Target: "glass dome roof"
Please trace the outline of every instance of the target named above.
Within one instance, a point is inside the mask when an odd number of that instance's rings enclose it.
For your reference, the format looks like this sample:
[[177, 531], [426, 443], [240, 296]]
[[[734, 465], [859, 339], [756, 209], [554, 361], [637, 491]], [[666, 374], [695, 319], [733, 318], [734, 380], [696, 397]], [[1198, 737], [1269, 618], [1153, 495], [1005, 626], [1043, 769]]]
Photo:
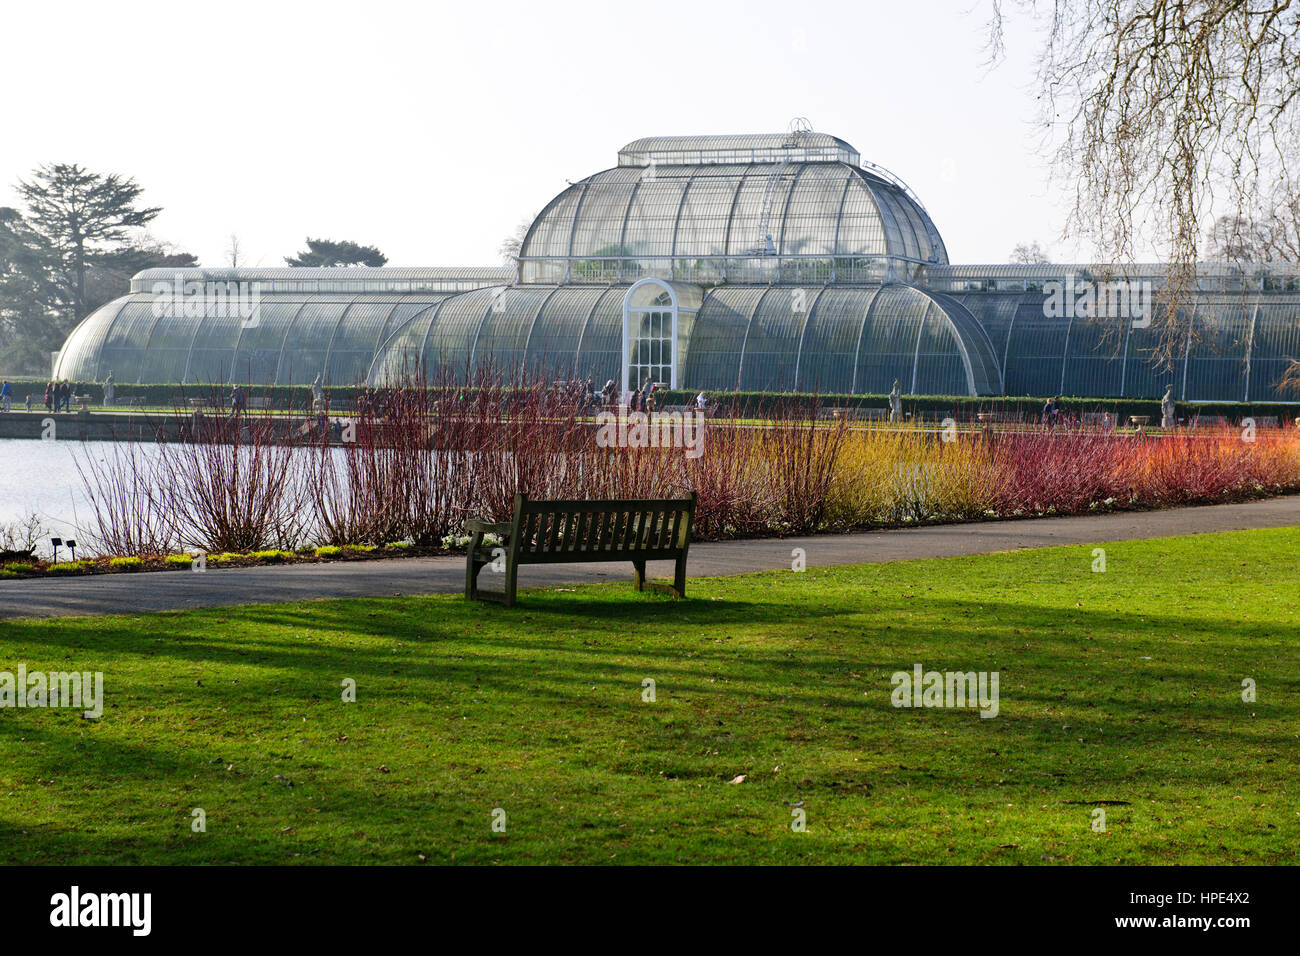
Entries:
[[816, 264], [817, 280], [857, 282], [912, 275], [908, 264], [947, 264], [947, 255], [941, 237], [924, 208], [900, 180], [880, 168], [859, 166], [855, 149], [833, 136], [806, 133], [796, 140], [781, 136], [651, 138], [631, 143], [620, 152], [620, 165], [580, 180], [551, 201], [531, 226], [520, 251], [522, 282], [629, 282], [648, 275], [714, 284], [725, 281], [806, 281], [806, 270]]

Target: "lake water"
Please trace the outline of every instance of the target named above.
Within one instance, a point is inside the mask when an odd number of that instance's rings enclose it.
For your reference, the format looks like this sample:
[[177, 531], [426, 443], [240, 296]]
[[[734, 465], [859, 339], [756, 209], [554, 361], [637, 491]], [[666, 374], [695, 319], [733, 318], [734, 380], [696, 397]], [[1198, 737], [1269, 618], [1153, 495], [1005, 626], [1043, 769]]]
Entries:
[[[76, 464], [78, 458], [84, 463], [89, 455], [101, 458], [115, 444], [110, 442], [89, 442], [45, 441], [26, 439], [0, 439], [0, 526], [22, 521], [35, 513], [48, 533], [37, 552], [48, 558], [50, 550], [48, 536], [90, 540], [84, 529], [94, 520]], [[145, 444], [140, 447], [149, 455], [154, 446]], [[60, 557], [66, 559], [67, 553], [61, 551]]]
[[[51, 556], [50, 536], [79, 541], [78, 556], [90, 557], [94, 553], [90, 546], [96, 521], [77, 465], [92, 461], [103, 462], [106, 457], [123, 450], [122, 443], [98, 441], [45, 441], [34, 439], [0, 439], [0, 527], [25, 522], [34, 513], [45, 530], [36, 552], [45, 559]], [[157, 454], [160, 447], [150, 441], [137, 444], [139, 453], [147, 458]], [[330, 452], [341, 458], [343, 451], [335, 446]], [[66, 550], [60, 549], [60, 559], [71, 557]]]

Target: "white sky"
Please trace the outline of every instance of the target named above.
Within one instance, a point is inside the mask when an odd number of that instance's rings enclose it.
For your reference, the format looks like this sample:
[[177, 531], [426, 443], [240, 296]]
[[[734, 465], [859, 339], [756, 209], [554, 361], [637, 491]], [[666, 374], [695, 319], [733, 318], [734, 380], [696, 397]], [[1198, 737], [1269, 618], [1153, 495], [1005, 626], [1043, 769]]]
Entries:
[[1009, 57], [991, 73], [983, 67], [987, 0], [695, 2], [367, 3], [71, 3], [7, 0], [0, 10], [0, 88], [7, 90], [0, 143], [0, 204], [19, 204], [11, 184], [41, 162], [63, 161], [132, 176], [145, 187], [144, 202], [165, 208], [150, 230], [213, 266], [225, 264], [230, 234], [239, 234], [245, 265], [279, 266], [310, 235], [379, 245], [393, 265], [496, 265], [501, 239], [572, 181], [615, 164], [618, 147], [643, 135], [782, 132], [794, 116], [807, 116], [815, 129], [840, 136], [908, 182], [927, 206], [955, 262], [1003, 262], [1017, 242], [1040, 239], [1058, 261], [1086, 258], [1087, 249], [1061, 239], [1068, 188], [1051, 182], [1035, 120], [1033, 65], [1038, 42], [1026, 28], [1012, 31]]

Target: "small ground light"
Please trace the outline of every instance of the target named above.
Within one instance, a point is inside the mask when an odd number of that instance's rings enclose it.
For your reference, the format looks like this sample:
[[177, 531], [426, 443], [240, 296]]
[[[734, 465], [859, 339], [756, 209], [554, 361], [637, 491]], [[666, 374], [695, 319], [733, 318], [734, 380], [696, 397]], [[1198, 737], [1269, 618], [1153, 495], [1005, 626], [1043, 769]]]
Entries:
[[50, 538], [53, 549], [53, 563], [57, 563], [58, 559], [58, 549], [63, 543], [62, 539], [54, 537]]
[[71, 539], [67, 539], [65, 542], [66, 546], [71, 549], [72, 555], [72, 561], [76, 562], [75, 554], [75, 550], [76, 544], [75, 540]]

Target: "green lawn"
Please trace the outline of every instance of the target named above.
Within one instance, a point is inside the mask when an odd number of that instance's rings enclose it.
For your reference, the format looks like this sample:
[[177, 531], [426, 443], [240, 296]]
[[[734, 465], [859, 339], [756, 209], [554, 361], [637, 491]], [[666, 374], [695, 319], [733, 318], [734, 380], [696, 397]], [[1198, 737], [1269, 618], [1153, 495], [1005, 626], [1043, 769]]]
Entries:
[[[334, 601], [154, 615], [0, 624], [0, 670], [101, 670], [106, 675], [105, 713], [97, 722], [70, 711], [0, 709], [0, 861], [12, 863], [496, 863], [500, 862], [1157, 863], [1294, 862], [1300, 841], [1300, 528], [1107, 545], [1107, 573], [1093, 573], [1091, 547], [692, 581], [689, 601], [633, 592], [627, 584], [529, 592], [513, 610], [448, 597]], [[983, 720], [975, 710], [893, 708], [889, 675], [919, 663], [928, 669], [1000, 672], [1000, 716]], [[206, 810], [207, 833], [191, 832], [191, 810]], [[1242, 702], [1242, 678], [1257, 681], [1258, 701]], [[1106, 832], [1093, 832], [1093, 809], [1106, 804]], [[357, 681], [357, 702], [341, 701], [343, 679]], [[792, 808], [806, 812], [806, 832], [792, 831]], [[506, 832], [492, 832], [493, 809], [506, 811]], [[655, 680], [657, 701], [643, 702], [643, 678]]]

